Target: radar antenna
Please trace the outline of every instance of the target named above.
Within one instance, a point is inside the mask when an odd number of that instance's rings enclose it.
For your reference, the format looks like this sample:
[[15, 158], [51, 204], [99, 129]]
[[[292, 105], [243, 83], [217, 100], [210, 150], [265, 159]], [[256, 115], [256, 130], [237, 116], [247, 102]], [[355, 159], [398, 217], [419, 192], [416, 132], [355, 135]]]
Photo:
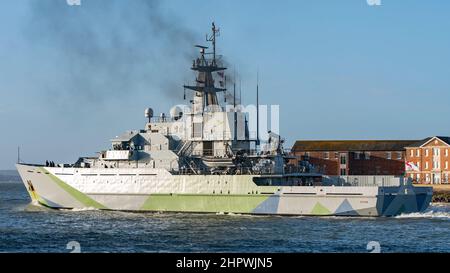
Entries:
[[[191, 69], [198, 72], [195, 80], [196, 84], [194, 85], [184, 85], [185, 89], [196, 91], [196, 96], [201, 98], [202, 101], [197, 103], [202, 110], [210, 106], [218, 106], [209, 109], [217, 109], [219, 107], [219, 102], [217, 96], [217, 92], [226, 92], [226, 87], [221, 79], [219, 82], [220, 84], [219, 88], [215, 86], [215, 80], [212, 73], [217, 73], [223, 79], [225, 76], [223, 71], [227, 69], [218, 64], [221, 62], [217, 60], [216, 49], [216, 37], [220, 34], [213, 21], [212, 26], [212, 34], [206, 34], [206, 41], [212, 43], [212, 52], [205, 52], [208, 48], [207, 46], [199, 45], [194, 46], [200, 49], [200, 57], [193, 60]], [[212, 54], [212, 58], [207, 58], [206, 55], [209, 55]]]
[[213, 59], [212, 61], [215, 66], [216, 62], [216, 37], [219, 36], [220, 36], [220, 29], [215, 27], [215, 23], [213, 21], [212, 23], [212, 34], [208, 36], [208, 34], [206, 34], [206, 41], [211, 42], [212, 42], [213, 48]]

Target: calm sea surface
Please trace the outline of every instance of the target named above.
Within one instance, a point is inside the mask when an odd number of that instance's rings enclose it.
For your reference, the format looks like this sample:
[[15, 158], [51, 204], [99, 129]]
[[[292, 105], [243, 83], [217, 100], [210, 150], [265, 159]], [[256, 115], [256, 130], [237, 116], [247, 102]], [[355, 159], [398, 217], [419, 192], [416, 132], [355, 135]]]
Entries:
[[375, 241], [379, 243], [381, 252], [450, 252], [450, 205], [432, 205], [426, 213], [403, 215], [393, 218], [292, 217], [165, 213], [135, 213], [88, 210], [72, 210], [58, 211], [32, 206], [23, 185], [17, 181], [0, 181], [0, 252], [70, 252], [66, 245], [71, 241], [79, 242], [82, 252], [368, 252], [367, 248], [368, 242]]

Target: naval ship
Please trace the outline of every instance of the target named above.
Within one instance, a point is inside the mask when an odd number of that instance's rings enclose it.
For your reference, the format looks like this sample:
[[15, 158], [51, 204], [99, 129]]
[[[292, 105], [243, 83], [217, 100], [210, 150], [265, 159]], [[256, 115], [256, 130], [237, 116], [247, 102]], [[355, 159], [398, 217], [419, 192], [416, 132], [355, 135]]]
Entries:
[[249, 131], [248, 115], [237, 106], [235, 95], [231, 107], [226, 107], [221, 97], [227, 89], [222, 84], [216, 85], [226, 71], [221, 56], [216, 54], [216, 38], [219, 31], [213, 23], [211, 34], [207, 35], [206, 41], [212, 44], [212, 49], [197, 44], [199, 55], [193, 62], [191, 68], [196, 74], [195, 84], [184, 86], [184, 95], [186, 100], [186, 90], [193, 95], [186, 107], [172, 107], [169, 114], [154, 115], [151, 108], [145, 109], [146, 123], [144, 129], [128, 131], [111, 140], [111, 148], [92, 157], [82, 157], [72, 164], [56, 164], [52, 162], [43, 165], [18, 162], [16, 166], [34, 204], [56, 209], [89, 208], [105, 210], [169, 212], [253, 214], [274, 215], [328, 215], [351, 216], [386, 216], [423, 211], [428, 207], [432, 196], [432, 188], [414, 188], [410, 180], [400, 177], [324, 177], [290, 164], [292, 157], [283, 147], [284, 140], [275, 132], [268, 132], [269, 137], [262, 143], [259, 134], [259, 110], [256, 135]]

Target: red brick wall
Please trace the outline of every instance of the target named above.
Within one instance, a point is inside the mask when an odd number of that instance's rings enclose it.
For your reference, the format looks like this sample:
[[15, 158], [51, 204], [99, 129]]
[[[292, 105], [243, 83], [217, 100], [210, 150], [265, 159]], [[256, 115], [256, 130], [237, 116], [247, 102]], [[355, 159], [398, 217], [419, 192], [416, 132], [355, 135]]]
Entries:
[[[433, 141], [423, 147], [419, 147], [407, 148], [406, 155], [406, 161], [412, 162], [417, 166], [417, 162], [420, 162], [419, 171], [407, 171], [407, 175], [413, 178], [414, 181], [418, 183], [433, 183], [432, 179], [432, 174], [440, 175], [441, 179], [441, 183], [449, 183], [445, 179], [445, 173], [450, 177], [450, 165], [446, 170], [445, 162], [449, 162], [447, 163], [450, 164], [450, 147], [440, 142], [436, 143]], [[433, 170], [433, 148], [440, 148], [440, 170]], [[420, 150], [420, 156], [417, 156], [417, 150]], [[426, 181], [427, 173], [429, 177], [429, 181]], [[449, 150], [447, 157], [445, 151]], [[428, 162], [428, 168], [426, 168], [426, 162]], [[428, 150], [428, 157], [426, 154], [426, 150]], [[413, 150], [413, 155], [411, 155], [411, 150]]]
[[[405, 173], [404, 161], [405, 155], [405, 151], [391, 151], [391, 159], [388, 159], [388, 151], [375, 151], [369, 152], [370, 156], [369, 159], [365, 159], [362, 152], [360, 154], [360, 159], [356, 159], [355, 153], [346, 151], [342, 152], [332, 151], [328, 152], [329, 156], [327, 160], [325, 152], [313, 152], [303, 151], [301, 152], [293, 152], [297, 159], [293, 164], [297, 164], [301, 157], [309, 153], [309, 162], [315, 166], [318, 172], [328, 175], [340, 175], [340, 160], [339, 155], [343, 153], [347, 154], [347, 168], [346, 173], [350, 175], [401, 175]], [[397, 152], [401, 152], [401, 159], [397, 159]]]
[[[349, 165], [349, 174], [352, 175], [401, 175], [405, 173], [405, 169], [404, 164], [405, 153], [401, 151], [374, 151], [370, 153], [370, 159], [359, 158], [361, 159], [355, 159], [355, 154], [353, 153], [350, 154]], [[388, 152], [391, 155], [389, 160]]]
[[[318, 172], [328, 175], [338, 175], [339, 171], [339, 158], [335, 158], [335, 156], [334, 152], [329, 152], [329, 158], [327, 159], [326, 160], [324, 152], [309, 152], [309, 162], [314, 165]], [[294, 154], [297, 158], [298, 159], [293, 162], [293, 164], [297, 165], [301, 158], [301, 156], [305, 156], [307, 152], [295, 152]]]

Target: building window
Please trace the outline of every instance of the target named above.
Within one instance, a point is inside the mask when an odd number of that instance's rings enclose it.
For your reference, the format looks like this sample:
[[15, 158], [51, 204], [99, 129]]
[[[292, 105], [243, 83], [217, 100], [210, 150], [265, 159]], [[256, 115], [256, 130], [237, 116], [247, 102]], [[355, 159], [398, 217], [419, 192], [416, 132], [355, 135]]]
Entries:
[[427, 149], [425, 149], [425, 156], [428, 157], [429, 155], [429, 150]]
[[419, 172], [417, 175], [417, 181], [420, 182], [421, 178], [421, 176]]
[[449, 149], [446, 149], [445, 152], [445, 156], [448, 157], [449, 153]]
[[340, 164], [341, 164], [345, 165], [346, 163], [346, 156], [345, 155], [341, 155], [340, 158]]
[[428, 169], [429, 165], [427, 160], [425, 163], [425, 169]]
[[360, 152], [355, 152], [354, 154], [354, 158], [357, 160], [361, 159], [360, 158]]
[[430, 182], [430, 175], [427, 173], [425, 177], [425, 181], [428, 182]]
[[414, 150], [411, 149], [410, 152], [410, 156], [413, 157], [414, 157]]
[[417, 166], [420, 170], [420, 161], [417, 161]]
[[400, 160], [402, 159], [402, 152], [397, 152], [397, 159]]
[[417, 149], [416, 152], [416, 156], [419, 157], [420, 155], [420, 149]]
[[440, 154], [440, 149], [438, 148], [433, 148], [433, 155], [435, 156], [439, 156]]
[[390, 160], [392, 157], [392, 153], [391, 152], [387, 152], [386, 157], [386, 158]]
[[309, 161], [310, 157], [310, 153], [309, 152], [305, 152], [304, 158], [305, 157], [304, 159], [307, 161]]
[[433, 161], [433, 169], [438, 169], [438, 162], [437, 161]]
[[329, 159], [329, 152], [324, 152], [324, 156], [323, 154], [324, 158], [325, 159]]
[[339, 157], [339, 153], [337, 152], [334, 153], [335, 159], [338, 159]]
[[346, 169], [340, 169], [340, 175], [346, 175]]
[[444, 175], [444, 182], [447, 183], [449, 182], [449, 175], [450, 174], [446, 173]]
[[448, 161], [446, 161], [445, 164], [445, 169], [448, 169]]
[[440, 184], [441, 177], [439, 176], [441, 175], [435, 175], [437, 174], [433, 175], [433, 184]]
[[366, 152], [365, 151], [364, 156], [366, 160], [370, 160], [370, 152]]

